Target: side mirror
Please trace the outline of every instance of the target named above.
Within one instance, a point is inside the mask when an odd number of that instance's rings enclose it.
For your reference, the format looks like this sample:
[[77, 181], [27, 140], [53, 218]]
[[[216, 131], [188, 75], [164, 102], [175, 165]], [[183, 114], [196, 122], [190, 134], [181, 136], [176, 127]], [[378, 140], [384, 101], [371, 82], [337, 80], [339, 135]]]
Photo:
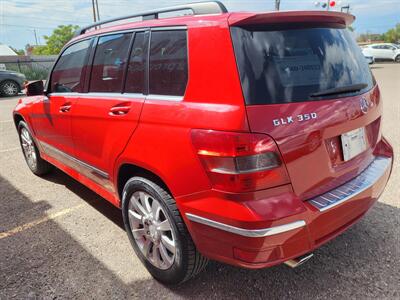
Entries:
[[26, 85], [26, 95], [28, 96], [32, 96], [43, 95], [44, 93], [44, 85], [42, 80], [38, 80], [40, 81], [35, 81], [30, 83]]

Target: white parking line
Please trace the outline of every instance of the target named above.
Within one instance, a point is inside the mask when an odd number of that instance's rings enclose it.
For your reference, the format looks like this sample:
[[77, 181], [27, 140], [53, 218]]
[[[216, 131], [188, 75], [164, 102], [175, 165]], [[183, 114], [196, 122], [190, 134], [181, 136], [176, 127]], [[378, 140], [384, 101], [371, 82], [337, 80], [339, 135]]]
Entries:
[[2, 120], [4, 121], [0, 121], [0, 123], [10, 123], [14, 121], [12, 120]]
[[13, 151], [20, 149], [20, 147], [13, 147], [15, 148], [3, 149], [5, 150], [0, 150], [0, 153], [8, 152]]
[[18, 233], [29, 229], [38, 225], [56, 218], [70, 213], [84, 206], [85, 205], [81, 204], [76, 206], [59, 211], [42, 218], [36, 220], [22, 225], [14, 228], [8, 231], [2, 232], [0, 232], [0, 240], [14, 235]]

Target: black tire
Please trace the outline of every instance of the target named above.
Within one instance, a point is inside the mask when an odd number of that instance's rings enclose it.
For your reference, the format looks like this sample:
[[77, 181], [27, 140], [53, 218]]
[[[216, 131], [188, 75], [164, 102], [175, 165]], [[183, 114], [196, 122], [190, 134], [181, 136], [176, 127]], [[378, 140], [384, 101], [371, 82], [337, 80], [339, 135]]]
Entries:
[[6, 80], [0, 83], [0, 94], [3, 96], [10, 97], [18, 95], [19, 90], [20, 92], [20, 87], [17, 82], [16, 82], [12, 80]]
[[[197, 250], [176, 205], [175, 201], [165, 188], [154, 179], [150, 180], [142, 177], [132, 177], [125, 185], [123, 191], [122, 210], [124, 225], [130, 241], [134, 249], [136, 254], [147, 269], [154, 278], [163, 284], [174, 285], [180, 284], [195, 276], [203, 270], [208, 263], [208, 259], [201, 255]], [[144, 192], [148, 194], [159, 202], [164, 210], [167, 214], [176, 238], [176, 248], [175, 259], [171, 267], [165, 270], [155, 267], [144, 255], [141, 251], [132, 233], [128, 215], [128, 206], [133, 193], [139, 191]]]
[[[27, 125], [24, 121], [20, 121], [18, 124], [18, 131], [20, 143], [23, 154], [28, 166], [32, 172], [36, 175], [40, 176], [44, 175], [48, 173], [52, 170], [53, 166], [49, 163], [41, 158], [40, 153], [38, 149], [34, 139]], [[32, 140], [32, 146], [34, 149], [36, 156], [36, 163], [34, 164], [29, 163], [27, 155], [24, 149], [21, 133], [24, 130], [26, 130]]]
[[400, 55], [397, 55], [395, 59], [395, 62], [400, 63]]

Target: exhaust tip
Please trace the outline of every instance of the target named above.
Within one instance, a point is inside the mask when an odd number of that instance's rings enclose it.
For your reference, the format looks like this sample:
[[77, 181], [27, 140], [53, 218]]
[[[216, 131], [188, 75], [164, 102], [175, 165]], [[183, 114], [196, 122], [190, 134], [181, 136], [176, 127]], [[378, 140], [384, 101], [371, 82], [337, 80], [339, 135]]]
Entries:
[[292, 268], [295, 268], [303, 264], [309, 260], [309, 259], [313, 257], [314, 254], [313, 253], [309, 253], [304, 255], [284, 262], [286, 265]]

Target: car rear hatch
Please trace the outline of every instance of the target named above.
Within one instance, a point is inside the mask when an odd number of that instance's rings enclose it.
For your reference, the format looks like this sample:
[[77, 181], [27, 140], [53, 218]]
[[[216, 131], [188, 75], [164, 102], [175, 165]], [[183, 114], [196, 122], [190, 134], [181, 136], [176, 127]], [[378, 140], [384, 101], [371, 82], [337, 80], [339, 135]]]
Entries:
[[380, 125], [381, 107], [379, 90], [360, 49], [346, 27], [355, 19], [351, 15], [334, 12], [279, 12], [260, 14], [232, 14], [229, 19], [233, 44], [247, 109], [248, 121], [252, 132], [268, 134], [276, 141], [290, 177], [295, 193], [304, 200], [308, 199], [332, 189], [342, 184], [361, 173], [374, 159], [373, 151], [380, 138]]

